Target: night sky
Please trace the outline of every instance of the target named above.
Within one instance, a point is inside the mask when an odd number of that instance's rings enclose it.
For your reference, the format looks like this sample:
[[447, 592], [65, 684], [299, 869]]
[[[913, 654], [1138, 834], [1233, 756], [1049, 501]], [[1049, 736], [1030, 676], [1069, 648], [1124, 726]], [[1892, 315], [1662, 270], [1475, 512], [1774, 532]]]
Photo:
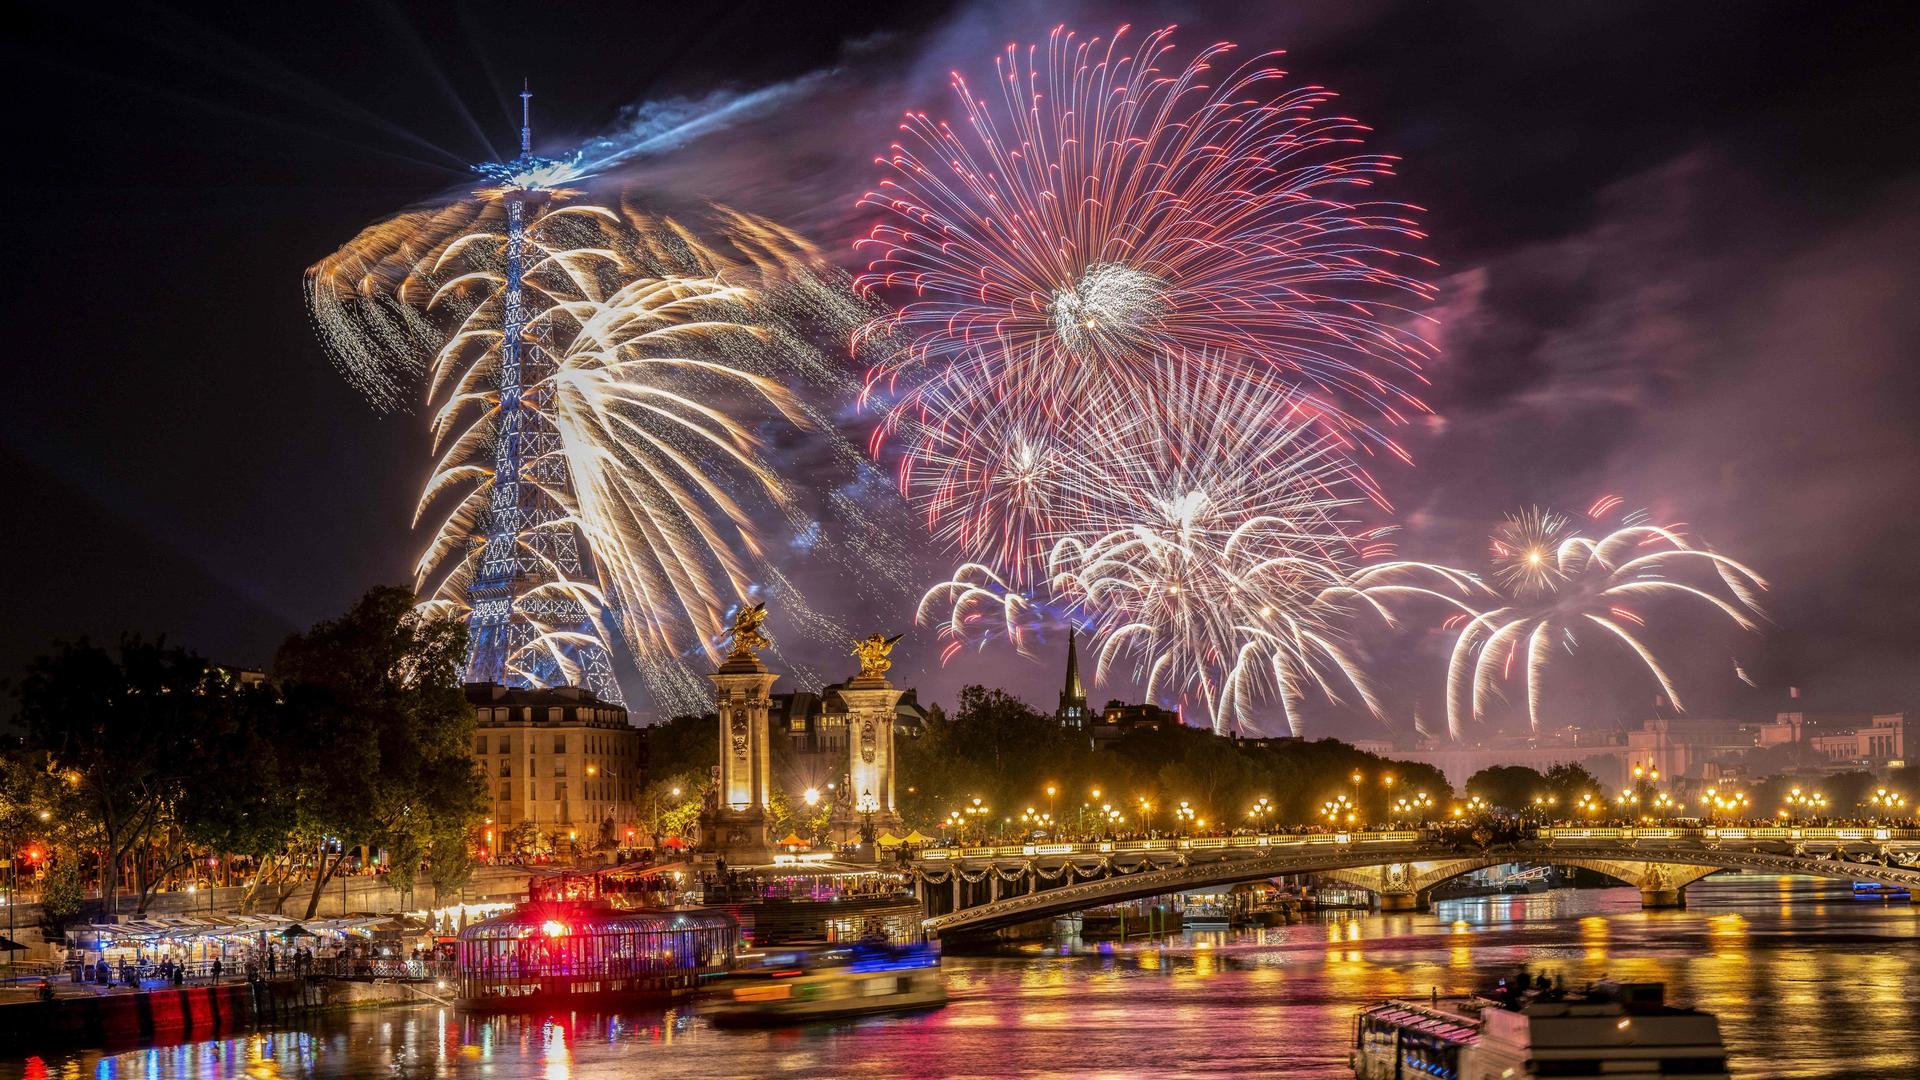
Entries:
[[[11, 501], [3, 534], [11, 581], [0, 613], [0, 677], [58, 639], [140, 629], [234, 664], [263, 665], [286, 633], [339, 611], [373, 582], [405, 582], [421, 541], [407, 527], [429, 449], [419, 416], [376, 414], [328, 363], [301, 302], [302, 271], [374, 220], [467, 183], [466, 162], [511, 156], [521, 76], [533, 82], [537, 148], [559, 152], [593, 136], [771, 88], [772, 105], [639, 164], [630, 180], [665, 195], [705, 195], [791, 223], [852, 267], [851, 239], [871, 222], [853, 208], [905, 107], [952, 115], [948, 69], [984, 73], [1007, 41], [1039, 41], [1062, 19], [1086, 35], [1178, 22], [1181, 54], [1222, 37], [1253, 51], [1283, 48], [1296, 79], [1330, 86], [1404, 167], [1386, 195], [1423, 206], [1440, 289], [1432, 423], [1404, 434], [1418, 465], [1376, 468], [1396, 508], [1406, 555], [1479, 568], [1499, 514], [1532, 503], [1578, 510], [1608, 492], [1689, 528], [1772, 579], [1766, 632], [1747, 636], [1699, 617], [1666, 638], [1698, 714], [1763, 707], [1797, 684], [1821, 703], [1883, 709], [1920, 706], [1920, 572], [1912, 550], [1920, 519], [1920, 133], [1912, 75], [1920, 24], [1905, 5], [1814, 3], [795, 4], [235, 5], [232, 10], [31, 5], [5, 30], [13, 180], [7, 358], [12, 406], [0, 437]], [[914, 632], [897, 650], [894, 680], [944, 702], [966, 681], [999, 682], [1050, 708], [1058, 666], [966, 656], [939, 670], [932, 632]], [[1569, 714], [1580, 719], [1635, 719], [1652, 700], [1651, 680], [1623, 675]], [[1431, 644], [1382, 661], [1403, 701], [1440, 683]], [[910, 606], [851, 616], [907, 630]], [[831, 673], [849, 664], [819, 645], [807, 661]], [[1761, 685], [1749, 692], [1732, 678], [1736, 661]]]

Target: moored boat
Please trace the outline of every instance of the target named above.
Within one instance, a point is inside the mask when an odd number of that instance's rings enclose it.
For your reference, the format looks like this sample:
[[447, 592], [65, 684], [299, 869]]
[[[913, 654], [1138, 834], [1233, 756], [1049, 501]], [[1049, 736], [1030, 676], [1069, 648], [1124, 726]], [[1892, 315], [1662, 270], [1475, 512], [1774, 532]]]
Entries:
[[456, 949], [458, 1005], [467, 1009], [510, 1010], [592, 1003], [613, 1004], [670, 999], [686, 995], [730, 968], [740, 939], [737, 922], [726, 914], [695, 910], [619, 910], [604, 898], [592, 877], [566, 875], [532, 882], [528, 901], [505, 913], [469, 925], [460, 933]]
[[1581, 991], [1499, 989], [1493, 996], [1432, 997], [1426, 1000], [1390, 1000], [1360, 1011], [1355, 1020], [1350, 1063], [1358, 1080], [1393, 1080], [1421, 1074], [1459, 1080], [1523, 1080], [1534, 1077], [1592, 1075], [1707, 1078], [1728, 1077], [1725, 1046], [1713, 1014], [1665, 1005], [1663, 985], [1602, 983]]

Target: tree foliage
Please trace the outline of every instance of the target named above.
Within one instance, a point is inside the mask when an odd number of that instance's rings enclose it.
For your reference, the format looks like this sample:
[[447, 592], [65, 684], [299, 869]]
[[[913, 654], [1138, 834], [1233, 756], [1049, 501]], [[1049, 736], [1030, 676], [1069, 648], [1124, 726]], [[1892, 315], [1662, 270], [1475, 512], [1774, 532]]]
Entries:
[[1569, 816], [1584, 795], [1603, 801], [1607, 798], [1607, 788], [1588, 770], [1578, 763], [1564, 762], [1553, 765], [1543, 774], [1542, 779], [1546, 795], [1553, 800], [1560, 816]]
[[1526, 766], [1490, 766], [1475, 773], [1467, 780], [1466, 789], [1469, 795], [1478, 796], [1498, 808], [1516, 812], [1528, 808], [1536, 797], [1544, 795], [1548, 789], [1547, 778], [1539, 772]]
[[1136, 728], [1105, 749], [1093, 751], [1085, 734], [1072, 732], [1003, 691], [967, 687], [950, 715], [929, 710], [926, 736], [900, 742], [900, 803], [908, 824], [930, 831], [979, 798], [993, 827], [1020, 830], [1022, 813], [1051, 813], [1062, 831], [1092, 831], [1110, 808], [1125, 816], [1124, 829], [1174, 829], [1173, 809], [1184, 800], [1213, 826], [1252, 825], [1249, 812], [1258, 799], [1267, 798], [1276, 811], [1261, 824], [1311, 822], [1326, 799], [1353, 792], [1352, 773], [1361, 772], [1361, 803], [1372, 820], [1385, 820], [1392, 799], [1425, 791], [1441, 813], [1452, 794], [1441, 773], [1429, 766], [1387, 760], [1335, 740], [1254, 742], [1222, 738], [1195, 727]]
[[475, 722], [460, 685], [466, 644], [465, 626], [456, 620], [423, 616], [406, 589], [376, 586], [341, 617], [289, 638], [276, 655], [275, 673], [283, 682], [289, 721], [282, 744], [299, 752], [290, 765], [297, 797], [295, 829], [317, 851], [321, 866], [308, 907], [308, 918], [315, 912], [322, 887], [351, 849], [388, 850], [393, 880], [406, 887], [427, 858], [457, 864], [466, 857], [466, 829], [485, 814], [487, 803], [482, 777], [468, 754]]
[[110, 650], [82, 640], [32, 661], [18, 691], [25, 754], [42, 755], [72, 788], [85, 822], [93, 828], [101, 855], [101, 890], [107, 911], [116, 911], [122, 862], [171, 826], [176, 808], [191, 786], [223, 782], [201, 770], [203, 756], [217, 752], [222, 719], [238, 708], [236, 684], [202, 657], [165, 643], [127, 634]]

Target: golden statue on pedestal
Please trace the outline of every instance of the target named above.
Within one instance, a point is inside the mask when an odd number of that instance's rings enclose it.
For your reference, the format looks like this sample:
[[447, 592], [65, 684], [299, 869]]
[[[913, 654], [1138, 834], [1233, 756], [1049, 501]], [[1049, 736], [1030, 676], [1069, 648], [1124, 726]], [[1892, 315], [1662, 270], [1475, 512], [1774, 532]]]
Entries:
[[772, 641], [760, 630], [767, 614], [764, 602], [742, 608], [734, 620], [731, 630], [731, 646], [727, 660], [754, 660], [758, 652], [770, 646]]
[[891, 638], [875, 633], [864, 639], [853, 639], [852, 655], [860, 660], [860, 678], [883, 678], [892, 666], [889, 657], [892, 647], [903, 635], [895, 635]]

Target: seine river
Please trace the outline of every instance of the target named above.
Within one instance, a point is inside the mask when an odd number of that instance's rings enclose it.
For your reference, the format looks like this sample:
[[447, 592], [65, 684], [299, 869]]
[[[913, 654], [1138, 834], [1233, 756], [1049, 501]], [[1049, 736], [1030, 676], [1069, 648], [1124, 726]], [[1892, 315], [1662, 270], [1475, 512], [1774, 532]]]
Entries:
[[432, 1007], [330, 1016], [309, 1027], [122, 1052], [80, 1051], [0, 1064], [0, 1076], [83, 1078], [460, 1077], [553, 1080], [608, 1077], [1244, 1076], [1344, 1076], [1350, 1019], [1357, 1007], [1388, 996], [1469, 990], [1523, 963], [1577, 982], [1604, 976], [1666, 982], [1669, 1000], [1717, 1012], [1739, 1077], [1920, 1077], [1920, 914], [1906, 903], [1855, 902], [1842, 883], [1734, 876], [1693, 885], [1685, 912], [1641, 913], [1633, 890], [1582, 891], [1446, 902], [1429, 915], [1334, 915], [1288, 927], [1246, 932], [1191, 932], [1159, 944], [1082, 948], [1069, 945], [994, 958], [947, 957], [952, 1003], [937, 1012], [771, 1032], [716, 1031], [693, 1012], [470, 1018]]

